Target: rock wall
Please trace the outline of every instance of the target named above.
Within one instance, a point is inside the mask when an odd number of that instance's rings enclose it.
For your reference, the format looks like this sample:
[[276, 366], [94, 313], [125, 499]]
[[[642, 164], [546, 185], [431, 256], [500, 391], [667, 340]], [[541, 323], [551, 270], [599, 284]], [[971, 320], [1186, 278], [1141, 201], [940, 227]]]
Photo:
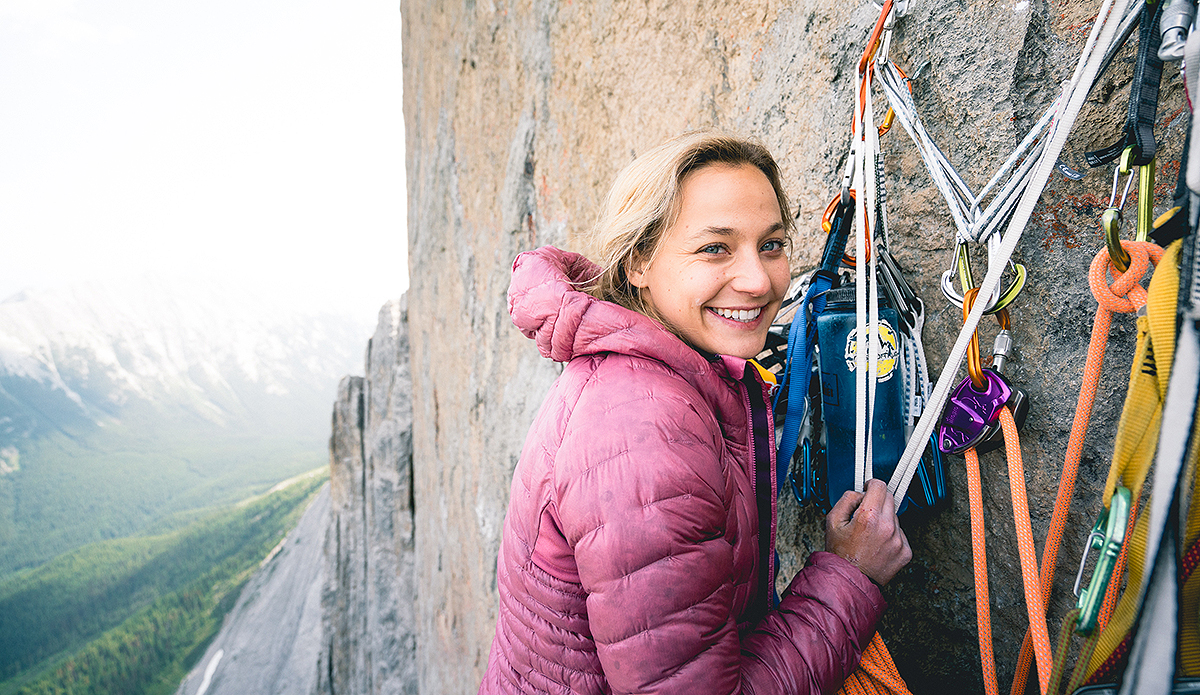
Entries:
[[[513, 256], [545, 243], [576, 249], [616, 172], [638, 153], [685, 129], [716, 127], [758, 137], [776, 154], [798, 213], [797, 270], [816, 263], [823, 241], [818, 222], [845, 163], [855, 64], [878, 11], [869, 3], [827, 3], [810, 0], [737, 1], [406, 0], [402, 3], [410, 277], [408, 300], [412, 357], [414, 554], [416, 663], [420, 693], [474, 693], [486, 665], [496, 610], [495, 558], [511, 475], [527, 428], [558, 370], [511, 326], [504, 301]], [[1048, 105], [1072, 70], [1098, 4], [1080, 0], [915, 0], [896, 28], [891, 55], [913, 76], [913, 96], [931, 134], [973, 187], [980, 188]], [[1029, 286], [1013, 308], [1014, 354], [1008, 374], [1033, 400], [1021, 443], [1038, 547], [1047, 534], [1095, 304], [1087, 288], [1086, 269], [1099, 244], [1097, 221], [1111, 190], [1111, 168], [1088, 170], [1081, 152], [1111, 143], [1123, 122], [1133, 55], [1128, 46], [1094, 92], [1062, 160], [1086, 175], [1081, 181], [1053, 178], [1017, 252], [1032, 271]], [[881, 629], [914, 692], [981, 691], [965, 483], [960, 458], [950, 458], [953, 505], [923, 525], [906, 522], [915, 560], [885, 591], [892, 606]], [[942, 298], [937, 283], [951, 256], [954, 236], [949, 215], [906, 134], [898, 127], [883, 140], [894, 253], [928, 306], [925, 341], [935, 379], [961, 323], [961, 313]], [[1084, 538], [1096, 514], [1132, 353], [1133, 321], [1121, 316], [1115, 325], [1054, 588], [1052, 631], [1072, 602], [1071, 583]], [[1003, 455], [983, 459], [995, 641], [1001, 683], [1007, 688], [1026, 621]], [[1169, 200], [1183, 138], [1182, 91], [1176, 68], [1164, 70], [1158, 132], [1162, 147], [1158, 213]], [[821, 516], [787, 498], [781, 504], [782, 581], [822, 542]], [[981, 337], [986, 352], [996, 328], [989, 323]]]
[[317, 667], [317, 693], [371, 695], [417, 692], [414, 567], [414, 527], [412, 485], [412, 393], [405, 300], [387, 302], [380, 311], [378, 328], [366, 347], [366, 377], [347, 377], [342, 380], [334, 409], [330, 469], [331, 519], [324, 550], [325, 582], [322, 593], [323, 643]]

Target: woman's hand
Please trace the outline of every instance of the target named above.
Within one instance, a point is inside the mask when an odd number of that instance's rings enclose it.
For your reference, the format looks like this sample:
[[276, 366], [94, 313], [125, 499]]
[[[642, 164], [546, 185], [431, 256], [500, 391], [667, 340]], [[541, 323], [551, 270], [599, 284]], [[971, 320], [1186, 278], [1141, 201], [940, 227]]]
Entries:
[[911, 560], [912, 553], [894, 510], [894, 500], [883, 481], [874, 479], [867, 481], [865, 492], [846, 491], [826, 517], [826, 550], [840, 556], [853, 564], [877, 584], [885, 585]]

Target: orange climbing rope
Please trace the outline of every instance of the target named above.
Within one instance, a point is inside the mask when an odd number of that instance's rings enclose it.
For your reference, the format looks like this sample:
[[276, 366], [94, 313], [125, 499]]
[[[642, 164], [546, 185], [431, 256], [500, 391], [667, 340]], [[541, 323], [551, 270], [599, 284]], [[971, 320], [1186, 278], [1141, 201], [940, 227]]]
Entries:
[[839, 695], [912, 695], [898, 671], [880, 635], [876, 633], [871, 641], [863, 652], [859, 668], [855, 670], [838, 691]]
[[[1040, 684], [1043, 695], [1047, 692], [1053, 661], [1046, 617], [1046, 601], [1041, 594], [1035, 548], [1033, 539], [1019, 438], [1011, 409], [1007, 405], [999, 412], [1009, 470], [1011, 498], [1028, 615], [1036, 653]], [[986, 549], [982, 503], [982, 489], [977, 452], [972, 448], [965, 452], [969, 494], [979, 643], [984, 685], [986, 695], [998, 695], [990, 619], [990, 592], [988, 587]], [[984, 388], [985, 379], [978, 347], [978, 337], [976, 333], [971, 338], [967, 353], [967, 369], [973, 385], [978, 389]], [[969, 288], [964, 292], [963, 311], [965, 322], [979, 293], [979, 288]], [[998, 316], [1002, 329], [1009, 329], [1008, 310], [1002, 310]]]
[[[1123, 273], [1111, 265], [1106, 247], [1096, 254], [1089, 272], [1089, 284], [1099, 305], [1096, 311], [1076, 410], [1060, 479], [1059, 488], [1043, 553], [1041, 568], [1041, 594], [1044, 602], [1049, 602], [1058, 555], [1075, 486], [1084, 443], [1102, 367], [1113, 313], [1135, 313], [1146, 301], [1146, 291], [1140, 284], [1152, 259], [1156, 264], [1162, 255], [1162, 248], [1148, 242], [1122, 241], [1121, 245], [1133, 256], [1129, 269]], [[1031, 634], [1027, 631], [1018, 659], [1011, 695], [1021, 695], [1025, 690], [1033, 649]], [[1115, 280], [1110, 285], [1106, 277], [1110, 269]]]
[[[1043, 694], [1047, 693], [1053, 662], [1052, 649], [1048, 632], [1045, 602], [1040, 591], [1039, 578], [1019, 441], [1016, 424], [1009, 408], [1005, 406], [1000, 413], [1000, 422], [1003, 433], [1009, 470], [1011, 495], [1026, 601], [1033, 647], [1036, 654], [1040, 688]], [[982, 504], [982, 490], [977, 453], [973, 447], [966, 452], [966, 456], [974, 565], [979, 642], [985, 694], [997, 695], [999, 690], [996, 675], [991, 633], [986, 553]]]
[[965, 451], [969, 503], [972, 533], [973, 558], [978, 631], [983, 681], [986, 695], [998, 695], [998, 689], [993, 648], [990, 615], [990, 594], [988, 582], [986, 553], [985, 548], [985, 527], [983, 513], [981, 479], [977, 452], [973, 447]]
[[1051, 668], [1053, 662], [1046, 616], [1046, 600], [1040, 590], [1039, 576], [1027, 497], [1022, 459], [1016, 425], [1009, 409], [1005, 406], [1000, 415], [1009, 467], [1010, 484], [1027, 608], [1041, 692], [1047, 693]]

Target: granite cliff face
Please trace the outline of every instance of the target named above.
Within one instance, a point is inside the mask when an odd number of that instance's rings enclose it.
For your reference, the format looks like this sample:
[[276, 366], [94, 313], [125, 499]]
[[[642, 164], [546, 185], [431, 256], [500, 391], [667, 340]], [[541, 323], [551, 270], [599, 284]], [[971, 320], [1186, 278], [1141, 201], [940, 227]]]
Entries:
[[[776, 154], [798, 212], [797, 270], [816, 263], [823, 241], [818, 218], [837, 186], [845, 159], [855, 63], [878, 12], [873, 6], [800, 0], [668, 2], [526, 0], [522, 2], [406, 0], [403, 4], [410, 277], [407, 332], [411, 353], [411, 468], [402, 448], [409, 441], [404, 420], [385, 426], [378, 413], [400, 409], [395, 362], [363, 381], [345, 381], [335, 423], [334, 518], [328, 607], [329, 647], [321, 676], [337, 692], [376, 692], [384, 681], [425, 693], [474, 693], [486, 666], [496, 611], [495, 561], [510, 480], [527, 428], [558, 370], [510, 325], [504, 300], [513, 256], [546, 243], [576, 249], [615, 173], [636, 154], [683, 130], [712, 126], [758, 137]], [[931, 134], [973, 187], [979, 188], [1043, 112], [1072, 68], [1096, 7], [1082, 0], [1004, 2], [916, 0], [896, 27], [891, 56], [913, 76], [913, 98]], [[1047, 533], [1095, 305], [1086, 284], [1086, 269], [1099, 244], [1096, 222], [1110, 191], [1112, 169], [1088, 170], [1081, 153], [1114, 141], [1124, 119], [1133, 53], [1128, 46], [1093, 93], [1061, 160], [1085, 174], [1081, 181], [1053, 177], [1016, 253], [1031, 270], [1030, 284], [1013, 309], [1014, 354], [1007, 371], [1033, 402], [1021, 441], [1038, 548]], [[914, 692], [980, 691], [965, 475], [958, 457], [947, 462], [953, 497], [951, 508], [920, 524], [906, 522], [915, 560], [885, 591], [891, 607], [880, 630]], [[960, 311], [943, 300], [937, 282], [951, 255], [954, 235], [947, 211], [906, 134], [898, 127], [883, 140], [893, 252], [927, 305], [925, 343], [935, 379], [961, 323]], [[1132, 353], [1132, 320], [1116, 320], [1051, 600], [1052, 627], [1071, 605], [1073, 570], [1097, 510]], [[1010, 682], [1026, 623], [1005, 464], [999, 454], [983, 457], [995, 642], [1000, 681]], [[1158, 213], [1169, 200], [1184, 132], [1183, 95], [1176, 68], [1165, 69], [1157, 133], [1161, 143]], [[787, 581], [809, 552], [822, 546], [821, 516], [787, 498], [781, 501], [781, 581]], [[997, 328], [988, 324], [981, 337], [986, 351]]]

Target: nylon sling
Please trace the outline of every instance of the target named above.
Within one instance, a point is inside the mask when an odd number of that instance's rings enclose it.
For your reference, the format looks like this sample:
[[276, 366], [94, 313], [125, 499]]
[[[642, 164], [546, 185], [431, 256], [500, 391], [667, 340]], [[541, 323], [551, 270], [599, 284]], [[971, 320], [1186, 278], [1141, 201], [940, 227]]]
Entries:
[[1161, 43], [1160, 22], [1164, 7], [1169, 0], [1158, 0], [1144, 5], [1140, 13], [1139, 43], [1132, 82], [1126, 123], [1121, 139], [1107, 147], [1084, 154], [1088, 162], [1093, 167], [1115, 161], [1127, 147], [1134, 147], [1132, 164], [1139, 166], [1150, 164], [1156, 155], [1156, 144], [1153, 132], [1156, 117], [1163, 62], [1158, 56]]

